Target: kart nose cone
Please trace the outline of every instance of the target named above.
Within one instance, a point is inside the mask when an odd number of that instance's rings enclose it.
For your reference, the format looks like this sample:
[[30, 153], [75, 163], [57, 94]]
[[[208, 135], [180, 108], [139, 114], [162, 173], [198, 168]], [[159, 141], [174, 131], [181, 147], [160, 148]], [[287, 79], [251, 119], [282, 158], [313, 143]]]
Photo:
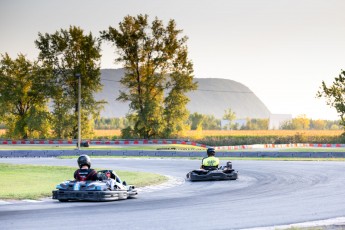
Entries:
[[74, 184], [73, 189], [74, 190], [80, 190], [80, 182], [79, 184], [78, 182]]

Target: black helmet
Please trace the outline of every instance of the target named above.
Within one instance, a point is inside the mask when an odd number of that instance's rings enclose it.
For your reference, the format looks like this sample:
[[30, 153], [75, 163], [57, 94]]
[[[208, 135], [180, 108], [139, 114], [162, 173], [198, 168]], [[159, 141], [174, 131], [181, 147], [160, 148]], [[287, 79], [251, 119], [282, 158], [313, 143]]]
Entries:
[[207, 155], [210, 156], [210, 155], [214, 156], [215, 154], [215, 149], [213, 148], [208, 148], [207, 151]]
[[83, 155], [79, 156], [79, 157], [77, 161], [80, 168], [84, 165], [87, 165], [90, 169], [91, 165], [91, 160], [89, 156], [87, 155]]

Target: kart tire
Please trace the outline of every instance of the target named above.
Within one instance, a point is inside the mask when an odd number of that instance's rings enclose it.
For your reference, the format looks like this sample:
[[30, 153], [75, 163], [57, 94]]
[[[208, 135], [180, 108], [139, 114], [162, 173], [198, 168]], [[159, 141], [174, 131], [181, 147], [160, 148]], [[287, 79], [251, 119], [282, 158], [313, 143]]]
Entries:
[[68, 200], [66, 199], [60, 199], [57, 201], [62, 202], [68, 202]]

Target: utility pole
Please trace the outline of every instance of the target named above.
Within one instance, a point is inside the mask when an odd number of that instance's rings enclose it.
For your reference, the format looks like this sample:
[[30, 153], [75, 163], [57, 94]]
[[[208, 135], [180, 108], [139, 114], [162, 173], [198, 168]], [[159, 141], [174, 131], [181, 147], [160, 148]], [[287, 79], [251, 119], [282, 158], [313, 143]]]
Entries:
[[78, 140], [77, 144], [78, 150], [80, 150], [81, 138], [81, 74], [78, 73], [75, 75], [78, 79]]

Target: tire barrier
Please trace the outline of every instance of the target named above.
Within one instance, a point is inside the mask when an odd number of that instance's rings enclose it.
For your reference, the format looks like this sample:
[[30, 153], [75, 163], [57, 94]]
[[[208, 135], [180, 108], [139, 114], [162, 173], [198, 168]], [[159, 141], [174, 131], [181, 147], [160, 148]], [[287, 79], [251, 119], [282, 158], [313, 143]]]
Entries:
[[[30, 158], [41, 157], [80, 156], [78, 155], [86, 154], [92, 156], [135, 156], [162, 157], [205, 157], [207, 153], [198, 151], [168, 151], [136, 150], [80, 150], [74, 149], [76, 150], [0, 150], [0, 158], [28, 157]], [[217, 157], [258, 157], [262, 158], [269, 157], [278, 157], [307, 158], [345, 158], [345, 152], [295, 152], [257, 151], [243, 152], [239, 151], [229, 152], [221, 151], [217, 151]]]
[[[146, 145], [155, 144], [159, 145], [172, 144], [177, 144], [195, 146], [205, 148], [211, 147], [206, 145], [191, 141], [181, 140], [170, 140], [158, 139], [156, 140], [86, 140], [81, 143], [87, 143], [90, 145]], [[217, 150], [232, 150], [257, 149], [292, 148], [345, 148], [345, 144], [323, 144], [301, 143], [297, 143], [295, 144], [260, 144], [248, 145], [226, 146], [213, 146]], [[30, 144], [39, 145], [76, 145], [78, 140], [0, 140], [0, 145], [32, 145]], [[160, 150], [165, 150], [164, 148]]]

